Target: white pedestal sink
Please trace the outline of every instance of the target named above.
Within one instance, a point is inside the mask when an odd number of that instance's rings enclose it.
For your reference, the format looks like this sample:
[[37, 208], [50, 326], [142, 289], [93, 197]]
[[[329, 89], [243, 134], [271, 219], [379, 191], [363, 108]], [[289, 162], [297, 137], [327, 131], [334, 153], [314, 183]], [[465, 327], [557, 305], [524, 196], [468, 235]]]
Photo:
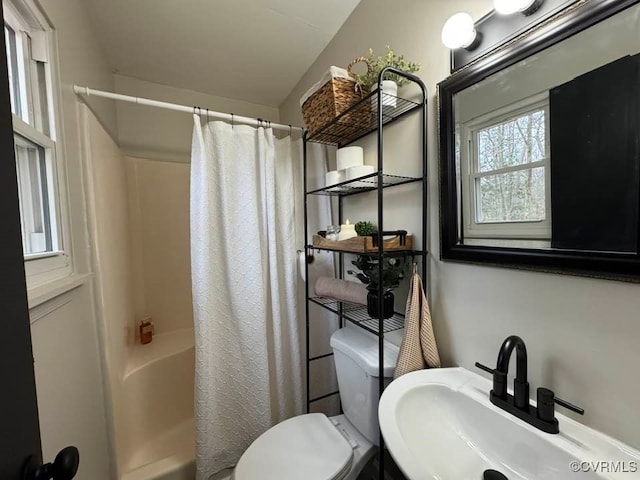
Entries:
[[382, 395], [379, 406], [380, 427], [389, 450], [400, 468], [410, 480], [482, 480], [484, 472], [489, 469], [497, 470], [510, 480], [594, 480], [598, 479], [635, 480], [640, 479], [640, 452], [558, 413], [560, 433], [555, 435], [542, 432], [493, 405], [489, 399], [490, 381], [463, 368], [445, 368], [419, 371], [405, 375], [391, 383]]

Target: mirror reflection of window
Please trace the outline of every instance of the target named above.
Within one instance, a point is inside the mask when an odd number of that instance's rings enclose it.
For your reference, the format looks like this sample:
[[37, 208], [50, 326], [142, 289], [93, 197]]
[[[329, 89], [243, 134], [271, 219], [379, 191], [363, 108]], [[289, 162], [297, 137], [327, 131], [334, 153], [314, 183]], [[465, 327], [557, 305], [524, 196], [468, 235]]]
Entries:
[[476, 160], [475, 186], [477, 202], [476, 207], [476, 222], [481, 223], [532, 221], [545, 220], [545, 170], [544, 161], [546, 157], [545, 132], [545, 110], [537, 110], [479, 130], [476, 134], [477, 150], [473, 153]]
[[551, 237], [548, 180], [549, 163], [548, 106], [548, 95], [544, 93], [524, 100], [465, 122], [458, 130], [467, 146], [467, 152], [460, 155], [466, 157], [462, 165], [464, 214], [464, 238], [468, 243], [476, 239], [535, 240], [544, 241], [547, 246]]

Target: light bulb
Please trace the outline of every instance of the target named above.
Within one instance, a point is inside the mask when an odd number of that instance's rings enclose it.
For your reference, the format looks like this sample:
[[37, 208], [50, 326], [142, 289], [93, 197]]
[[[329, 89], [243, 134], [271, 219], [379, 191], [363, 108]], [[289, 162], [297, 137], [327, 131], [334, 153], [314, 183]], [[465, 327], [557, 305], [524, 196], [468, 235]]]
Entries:
[[466, 48], [472, 45], [477, 36], [473, 19], [469, 13], [461, 12], [453, 15], [446, 21], [443, 27], [441, 37], [443, 44], [450, 49]]
[[494, 7], [497, 13], [505, 15], [509, 15], [518, 12], [523, 12], [529, 9], [537, 0], [494, 0]]

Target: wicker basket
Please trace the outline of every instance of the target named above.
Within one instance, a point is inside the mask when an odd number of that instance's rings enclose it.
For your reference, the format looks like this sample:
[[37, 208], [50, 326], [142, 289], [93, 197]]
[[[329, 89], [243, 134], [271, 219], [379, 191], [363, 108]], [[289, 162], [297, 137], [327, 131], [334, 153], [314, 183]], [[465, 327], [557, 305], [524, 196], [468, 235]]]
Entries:
[[[310, 136], [360, 100], [365, 96], [355, 81], [355, 75], [352, 71], [353, 66], [359, 63], [365, 63], [368, 69], [368, 63], [364, 57], [358, 57], [350, 63], [347, 69], [353, 79], [339, 78], [333, 78], [325, 84], [305, 101], [302, 107], [304, 121]], [[344, 116], [344, 125], [365, 124], [370, 121], [371, 112], [370, 103], [366, 102], [368, 107], [358, 109]]]

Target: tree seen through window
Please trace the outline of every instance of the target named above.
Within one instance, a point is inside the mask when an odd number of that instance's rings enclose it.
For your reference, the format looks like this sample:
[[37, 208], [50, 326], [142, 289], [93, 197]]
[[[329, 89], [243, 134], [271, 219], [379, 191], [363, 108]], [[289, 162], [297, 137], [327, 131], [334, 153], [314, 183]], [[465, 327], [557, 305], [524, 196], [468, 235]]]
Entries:
[[546, 158], [546, 116], [544, 110], [535, 110], [506, 121], [477, 131], [476, 136], [477, 147], [476, 184], [476, 222], [483, 223], [528, 221], [540, 221], [545, 219], [546, 213], [545, 184], [545, 167], [540, 164]]

